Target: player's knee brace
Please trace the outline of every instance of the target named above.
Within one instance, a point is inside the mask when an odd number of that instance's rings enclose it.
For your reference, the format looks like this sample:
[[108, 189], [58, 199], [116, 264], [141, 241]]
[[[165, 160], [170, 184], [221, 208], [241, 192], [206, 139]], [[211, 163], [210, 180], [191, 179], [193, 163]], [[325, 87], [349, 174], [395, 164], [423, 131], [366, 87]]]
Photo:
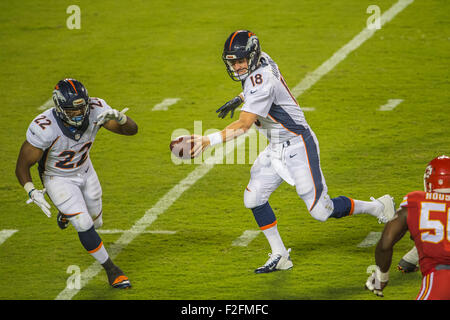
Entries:
[[78, 232], [83, 232], [89, 230], [94, 224], [92, 219], [88, 213], [87, 212], [83, 212], [71, 218], [70, 217], [70, 221], [74, 227], [77, 231]]
[[259, 190], [250, 190], [248, 187], [244, 192], [244, 204], [246, 208], [251, 209], [260, 206], [266, 202], [267, 202], [267, 200], [263, 200], [258, 191]]
[[315, 206], [310, 210], [310, 213], [312, 217], [319, 221], [323, 222], [327, 220], [333, 212], [333, 204], [329, 198], [328, 196], [325, 198], [323, 198], [316, 202]]
[[315, 206], [310, 212], [311, 216], [317, 220], [323, 222], [327, 220], [329, 216], [329, 212], [328, 212], [319, 206]]

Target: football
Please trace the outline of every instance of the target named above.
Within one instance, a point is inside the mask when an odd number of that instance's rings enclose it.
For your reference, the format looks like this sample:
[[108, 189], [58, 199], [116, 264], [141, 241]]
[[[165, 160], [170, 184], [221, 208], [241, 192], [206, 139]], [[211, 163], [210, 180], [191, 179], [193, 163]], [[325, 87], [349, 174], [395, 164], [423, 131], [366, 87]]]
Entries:
[[171, 141], [170, 145], [170, 149], [173, 154], [179, 158], [184, 159], [191, 159], [193, 158], [190, 153], [190, 151], [194, 146], [194, 142], [191, 141], [189, 144], [188, 140], [193, 139], [193, 136], [180, 136]]

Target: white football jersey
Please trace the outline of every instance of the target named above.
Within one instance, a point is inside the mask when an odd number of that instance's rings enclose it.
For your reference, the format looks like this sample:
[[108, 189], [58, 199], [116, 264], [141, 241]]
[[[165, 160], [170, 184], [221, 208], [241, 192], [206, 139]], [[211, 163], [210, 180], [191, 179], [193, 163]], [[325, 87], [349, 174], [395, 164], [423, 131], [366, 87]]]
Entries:
[[303, 133], [309, 128], [303, 113], [296, 100], [289, 89], [279, 70], [277, 65], [266, 53], [261, 52], [261, 66], [259, 67], [247, 77], [243, 84], [244, 104], [241, 110], [258, 115], [255, 125], [268, 139], [271, 143], [278, 143], [286, 141]]
[[55, 108], [48, 109], [36, 117], [29, 126], [26, 135], [27, 141], [33, 146], [43, 150], [44, 154], [39, 162], [39, 173], [51, 176], [69, 176], [87, 172], [91, 164], [89, 153], [97, 133], [100, 127], [94, 123], [100, 113], [111, 108], [103, 99], [95, 98], [91, 98], [90, 105], [89, 121], [84, 124], [81, 130], [72, 132], [56, 114]]

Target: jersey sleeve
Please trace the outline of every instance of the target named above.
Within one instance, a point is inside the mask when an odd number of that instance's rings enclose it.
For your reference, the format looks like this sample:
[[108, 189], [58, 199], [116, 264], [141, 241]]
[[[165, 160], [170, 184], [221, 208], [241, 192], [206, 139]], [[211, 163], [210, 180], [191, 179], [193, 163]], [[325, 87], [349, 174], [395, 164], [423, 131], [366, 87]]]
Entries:
[[244, 104], [241, 110], [258, 115], [265, 118], [267, 116], [274, 101], [274, 87], [272, 83], [272, 79], [271, 75], [266, 72], [254, 72], [245, 80], [244, 91]]
[[30, 124], [27, 130], [26, 135], [26, 139], [29, 143], [35, 147], [40, 149], [45, 150], [50, 147], [53, 142], [55, 138], [54, 136], [54, 132], [52, 129], [51, 125], [44, 125], [51, 121], [47, 119], [42, 120], [42, 114], [33, 120]]
[[91, 98], [90, 100], [91, 116], [91, 120], [92, 118], [95, 122], [99, 115], [105, 111], [112, 109], [104, 99], [98, 98]]
[[402, 208], [409, 208], [417, 206], [417, 199], [421, 199], [422, 193], [424, 192], [417, 191], [413, 191], [415, 192], [411, 192], [404, 196], [402, 202], [401, 202], [399, 207]]

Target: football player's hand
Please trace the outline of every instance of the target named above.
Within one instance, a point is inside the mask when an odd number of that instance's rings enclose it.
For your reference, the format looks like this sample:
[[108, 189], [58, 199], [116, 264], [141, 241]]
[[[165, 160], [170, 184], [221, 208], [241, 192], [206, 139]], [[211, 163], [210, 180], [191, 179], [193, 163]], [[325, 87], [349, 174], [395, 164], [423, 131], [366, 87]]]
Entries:
[[127, 108], [126, 108], [119, 112], [118, 110], [114, 109], [107, 110], [102, 113], [98, 115], [96, 124], [100, 126], [107, 122], [107, 121], [114, 120], [118, 122], [121, 125], [125, 124], [127, 120], [127, 115], [126, 117], [125, 112], [129, 109]]
[[231, 100], [225, 103], [223, 106], [216, 110], [216, 113], [219, 113], [218, 117], [224, 119], [229, 112], [231, 112], [230, 117], [231, 118], [233, 117], [235, 109], [239, 107], [242, 103], [243, 99], [241, 95], [238, 95]]
[[371, 291], [376, 295], [380, 297], [384, 297], [382, 290], [387, 286], [388, 282], [382, 282], [379, 277], [376, 271], [373, 271], [371, 275], [368, 278], [365, 284], [366, 289], [370, 290]]
[[191, 157], [194, 158], [200, 155], [209, 145], [209, 139], [206, 137], [198, 135], [193, 135], [191, 139], [186, 142], [191, 143], [192, 147], [190, 153], [191, 153]]
[[40, 190], [34, 189], [29, 193], [30, 199], [26, 202], [29, 203], [34, 202], [35, 204], [39, 206], [42, 211], [49, 217], [51, 217], [50, 207], [52, 207], [50, 205], [45, 199], [44, 195], [46, 191], [45, 187], [43, 190]]

